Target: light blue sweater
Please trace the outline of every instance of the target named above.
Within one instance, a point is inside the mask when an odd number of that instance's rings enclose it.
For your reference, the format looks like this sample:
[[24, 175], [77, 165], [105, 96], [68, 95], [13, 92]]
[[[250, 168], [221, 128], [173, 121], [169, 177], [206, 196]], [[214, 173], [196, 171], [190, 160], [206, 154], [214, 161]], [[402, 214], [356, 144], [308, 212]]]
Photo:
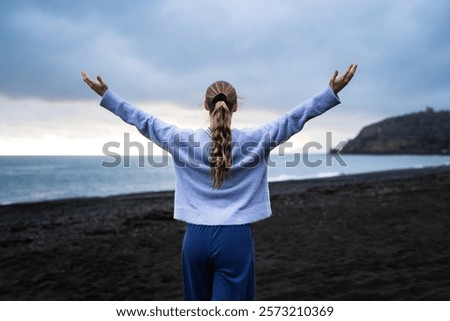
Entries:
[[169, 152], [173, 157], [175, 168], [176, 180], [174, 218], [188, 223], [206, 225], [231, 225], [252, 223], [269, 217], [271, 212], [267, 174], [267, 161], [271, 150], [301, 130], [308, 120], [323, 113], [341, 102], [329, 86], [326, 90], [291, 110], [275, 120], [259, 127], [248, 129], [232, 129], [232, 167], [230, 171], [230, 176], [219, 189], [213, 189], [213, 183], [210, 177], [209, 154], [209, 148], [211, 141], [209, 129], [182, 129], [167, 123], [137, 108], [114, 93], [110, 90], [105, 93], [100, 104], [128, 123], [135, 126], [140, 132], [156, 144]]

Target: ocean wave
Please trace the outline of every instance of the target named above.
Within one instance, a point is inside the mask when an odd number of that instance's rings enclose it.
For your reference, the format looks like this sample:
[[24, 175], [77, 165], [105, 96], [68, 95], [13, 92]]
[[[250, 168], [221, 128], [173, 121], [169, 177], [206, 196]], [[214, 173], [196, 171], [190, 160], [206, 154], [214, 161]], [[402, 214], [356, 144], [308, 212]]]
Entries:
[[304, 176], [298, 175], [291, 175], [283, 174], [272, 177], [269, 177], [269, 181], [272, 182], [283, 181], [292, 180], [311, 179], [315, 179], [332, 177], [344, 175], [344, 173], [337, 171], [333, 171], [335, 172], [321, 172], [317, 174], [313, 175], [302, 175]]
[[296, 175], [292, 175], [283, 174], [273, 177], [269, 177], [268, 181], [269, 180], [271, 182], [281, 181], [292, 180], [296, 180], [305, 178], [306, 177]]
[[321, 178], [325, 178], [338, 176], [345, 175], [341, 172], [337, 171], [333, 172], [323, 172], [319, 173], [314, 177]]

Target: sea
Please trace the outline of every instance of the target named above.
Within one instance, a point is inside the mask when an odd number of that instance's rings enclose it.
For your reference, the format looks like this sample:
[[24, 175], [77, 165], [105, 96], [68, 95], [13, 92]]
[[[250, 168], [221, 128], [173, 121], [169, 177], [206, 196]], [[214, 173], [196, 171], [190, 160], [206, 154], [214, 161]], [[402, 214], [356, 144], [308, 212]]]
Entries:
[[[108, 156], [0, 156], [0, 205], [64, 199], [83, 197], [97, 197], [144, 192], [173, 190], [175, 186], [175, 178], [172, 159], [168, 156], [123, 156], [112, 158]], [[306, 155], [293, 154], [289, 155], [271, 155], [267, 163], [269, 181], [279, 181], [299, 179], [310, 179], [398, 169], [418, 168], [438, 166], [450, 166], [450, 156], [382, 155], [377, 156], [369, 155], [339, 155], [312, 154]]]

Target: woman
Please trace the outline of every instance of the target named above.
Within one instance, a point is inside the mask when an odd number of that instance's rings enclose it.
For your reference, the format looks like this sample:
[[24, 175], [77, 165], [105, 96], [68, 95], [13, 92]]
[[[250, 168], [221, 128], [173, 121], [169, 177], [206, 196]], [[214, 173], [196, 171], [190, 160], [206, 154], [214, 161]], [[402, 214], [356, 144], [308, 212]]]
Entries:
[[305, 122], [340, 103], [337, 94], [349, 83], [356, 71], [357, 65], [352, 63], [340, 78], [336, 70], [330, 79], [329, 85], [324, 91], [273, 121], [253, 129], [231, 129], [232, 114], [238, 110], [236, 90], [228, 82], [218, 81], [209, 86], [206, 92], [204, 106], [209, 113], [210, 128], [196, 130], [180, 129], [142, 111], [121, 98], [111, 91], [99, 75], [95, 82], [85, 72], [81, 72], [83, 80], [98, 94], [102, 96], [101, 105], [135, 127], [145, 136], [172, 155], [175, 166], [176, 180], [174, 218], [187, 223], [182, 249], [184, 291], [186, 300], [254, 300], [254, 290], [255, 286], [253, 240], [250, 224], [269, 217], [271, 213], [267, 176], [267, 161], [271, 150], [301, 130]]

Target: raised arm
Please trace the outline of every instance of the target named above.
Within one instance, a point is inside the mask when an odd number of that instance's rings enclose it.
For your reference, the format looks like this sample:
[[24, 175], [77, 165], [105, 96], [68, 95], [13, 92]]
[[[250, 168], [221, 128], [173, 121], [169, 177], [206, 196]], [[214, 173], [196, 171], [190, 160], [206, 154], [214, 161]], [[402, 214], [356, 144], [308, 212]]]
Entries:
[[177, 132], [177, 127], [166, 123], [158, 118], [151, 115], [118, 96], [110, 90], [109, 90], [107, 85], [100, 76], [97, 76], [97, 81], [91, 79], [87, 73], [83, 71], [81, 71], [82, 78], [85, 83], [102, 98], [100, 105], [116, 115], [129, 124], [135, 126], [141, 134], [148, 138], [161, 147], [171, 152], [169, 144], [173, 141], [173, 137]]
[[260, 129], [261, 130], [260, 134], [270, 135], [270, 143], [266, 138], [265, 143], [265, 150], [269, 150], [277, 146], [287, 140], [293, 135], [300, 131], [308, 120], [320, 115], [340, 103], [339, 97], [337, 95], [350, 81], [353, 77], [357, 68], [357, 64], [350, 64], [342, 76], [338, 77], [338, 71], [334, 72], [329, 82], [329, 86], [321, 93], [299, 105], [272, 122], [263, 125]]

